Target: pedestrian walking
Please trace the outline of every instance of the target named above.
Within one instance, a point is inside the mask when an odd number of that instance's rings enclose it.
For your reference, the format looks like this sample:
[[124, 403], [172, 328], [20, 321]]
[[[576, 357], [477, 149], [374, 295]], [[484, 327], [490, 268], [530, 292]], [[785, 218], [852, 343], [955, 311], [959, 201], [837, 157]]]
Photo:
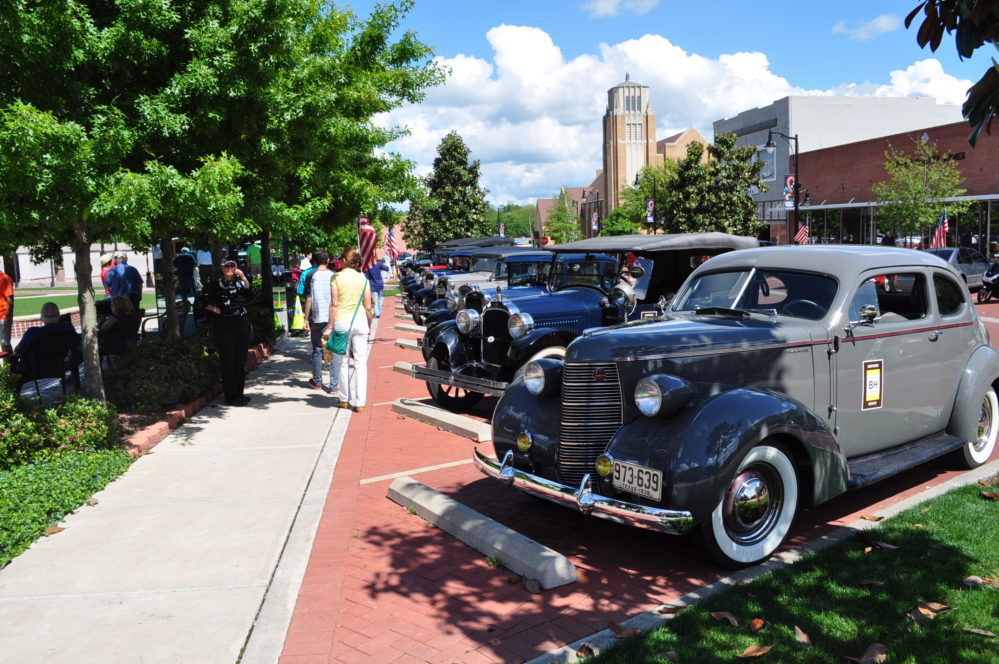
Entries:
[[[330, 319], [331, 281], [333, 274], [328, 268], [329, 255], [323, 251], [317, 251], [312, 253], [312, 262], [314, 269], [310, 274], [309, 289], [305, 299], [304, 312], [310, 328], [312, 375], [308, 385], [314, 389], [324, 389], [323, 380], [323, 350], [324, 340], [323, 335]], [[339, 396], [338, 366], [334, 361], [330, 366], [330, 383], [324, 388]]]
[[106, 298], [110, 298], [110, 292], [106, 284], [107, 280], [107, 276], [110, 271], [115, 265], [112, 255], [105, 253], [100, 256], [101, 270], [101, 283], [104, 284], [104, 290]]
[[385, 283], [381, 272], [389, 272], [389, 268], [382, 257], [370, 268], [366, 272], [372, 294], [374, 313], [374, 317], [377, 318], [381, 317], [383, 294]]
[[249, 279], [238, 267], [234, 260], [226, 259], [221, 263], [221, 278], [210, 280], [205, 289], [206, 311], [212, 314], [213, 333], [219, 356], [225, 403], [231, 406], [246, 406], [251, 398], [244, 395], [245, 373], [245, 364], [251, 333], [248, 305], [255, 299]]
[[178, 255], [174, 258], [173, 263], [178, 280], [178, 288], [179, 294], [182, 299], [187, 300], [196, 293], [195, 282], [195, 273], [197, 269], [197, 260], [189, 247], [184, 246]]
[[213, 271], [213, 260], [211, 251], [203, 249], [199, 249], [196, 253], [196, 257], [198, 268], [198, 274], [201, 285], [201, 290], [210, 281]]
[[[367, 359], [369, 351], [368, 335], [373, 315], [372, 297], [367, 285], [367, 279], [361, 271], [362, 258], [357, 249], [351, 248], [344, 252], [342, 262], [343, 268], [331, 282], [331, 301], [329, 311], [329, 320], [323, 332], [324, 342], [334, 331], [348, 334], [347, 352], [342, 355], [334, 355], [333, 365], [338, 365], [338, 375], [341, 380], [341, 397], [338, 404], [342, 408], [352, 408], [357, 413], [363, 412], [366, 402]], [[349, 359], [353, 357], [353, 372], [349, 373]]]
[[116, 265], [107, 273], [107, 280], [105, 284], [109, 292], [110, 299], [120, 296], [128, 297], [132, 303], [134, 308], [138, 309], [141, 301], [143, 284], [142, 276], [136, 268], [128, 264], [128, 257], [126, 253], [115, 253], [114, 258]]
[[246, 250], [247, 256], [247, 260], [249, 265], [251, 276], [255, 278], [259, 278], [262, 271], [262, 248], [260, 242], [256, 241], [248, 246]]
[[5, 353], [12, 351], [11, 342], [13, 323], [14, 299], [14, 286], [12, 278], [4, 272], [0, 270], [0, 352]]

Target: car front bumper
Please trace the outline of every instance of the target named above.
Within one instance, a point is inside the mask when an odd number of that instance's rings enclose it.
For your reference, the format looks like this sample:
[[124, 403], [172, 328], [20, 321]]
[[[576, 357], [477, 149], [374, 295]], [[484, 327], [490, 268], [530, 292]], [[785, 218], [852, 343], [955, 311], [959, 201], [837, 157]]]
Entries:
[[451, 372], [432, 369], [428, 368], [424, 365], [413, 364], [412, 369], [412, 377], [428, 383], [453, 386], [475, 392], [497, 396], [501, 396], [510, 383], [471, 376], [451, 373]]
[[508, 451], [502, 461], [491, 459], [475, 449], [473, 459], [483, 473], [528, 493], [564, 506], [573, 507], [584, 513], [635, 527], [640, 527], [670, 534], [685, 534], [691, 531], [693, 524], [692, 514], [686, 511], [655, 508], [619, 500], [592, 492], [590, 475], [586, 475], [577, 489], [515, 468], [513, 464], [513, 451]]

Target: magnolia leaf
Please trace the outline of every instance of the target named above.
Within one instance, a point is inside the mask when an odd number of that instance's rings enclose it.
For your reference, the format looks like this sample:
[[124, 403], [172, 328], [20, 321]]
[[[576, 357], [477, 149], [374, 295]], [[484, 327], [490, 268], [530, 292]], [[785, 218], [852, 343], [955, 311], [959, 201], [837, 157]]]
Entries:
[[862, 515], [861, 519], [873, 522], [877, 522], [882, 520], [886, 517], [881, 516], [871, 515]]
[[658, 613], [663, 615], [670, 614], [674, 614], [678, 613], [686, 608], [685, 606], [664, 605], [658, 609]]
[[991, 488], [993, 486], [992, 485], [989, 481], [984, 479], [980, 479], [978, 482], [979, 485]]
[[863, 552], [864, 554], [868, 554], [875, 550], [875, 548], [871, 546], [869, 546], [864, 548]]
[[812, 645], [809, 635], [802, 630], [797, 625], [794, 628], [795, 637], [797, 641], [808, 646]]
[[764, 619], [760, 618], [754, 618], [749, 624], [749, 628], [752, 633], [757, 633], [765, 627], [767, 623]]
[[891, 544], [883, 541], [877, 541], [874, 543], [877, 548], [884, 550], [897, 550], [901, 548], [900, 546]]
[[980, 629], [968, 628], [964, 628], [963, 631], [974, 634], [986, 637], [987, 638], [996, 638], [996, 634], [986, 630]]
[[986, 577], [983, 581], [984, 585], [995, 587], [999, 587], [999, 579], [994, 578], [990, 577]]
[[870, 579], [866, 579], [859, 582], [859, 585], [875, 586], [879, 586], [884, 585], [883, 581], [874, 580]]
[[921, 601], [917, 603], [917, 607], [924, 610], [927, 610], [935, 614], [946, 612], [952, 610], [952, 607], [950, 607], [941, 603], [928, 601]]
[[595, 650], [587, 643], [583, 643], [580, 647], [576, 652], [576, 656], [580, 658], [592, 657], [595, 653]]
[[964, 585], [973, 588], [979, 588], [983, 586], [985, 582], [981, 577], [977, 576], [968, 576], [963, 581]]
[[924, 524], [920, 523], [916, 523], [912, 525], [912, 528], [923, 528], [924, 526]]
[[726, 611], [719, 611], [715, 612], [711, 612], [710, 614], [712, 618], [718, 621], [722, 621], [724, 620], [729, 622], [731, 626], [738, 627], [739, 625], [738, 619], [730, 612]]
[[879, 664], [885, 661], [887, 657], [887, 646], [880, 643], [872, 643], [860, 657], [846, 657], [846, 659], [862, 664]]
[[615, 633], [615, 638], [620, 639], [626, 639], [635, 636], [639, 635], [643, 632], [637, 628], [631, 628], [625, 629], [619, 633]]
[[923, 626], [935, 617], [934, 613], [924, 610], [917, 609], [910, 610], [907, 615], [916, 625]]
[[666, 659], [673, 662], [680, 662], [679, 655], [676, 651], [662, 651], [654, 653], [656, 657], [662, 659]]
[[744, 650], [742, 654], [738, 655], [739, 658], [752, 658], [759, 657], [768, 653], [772, 648], [772, 646], [751, 645]]
[[999, 501], [999, 494], [991, 492], [986, 492], [982, 491], [981, 496], [985, 499], [995, 501]]
[[50, 526], [46, 528], [44, 535], [47, 536], [53, 535], [63, 531], [65, 528], [54, 526]]

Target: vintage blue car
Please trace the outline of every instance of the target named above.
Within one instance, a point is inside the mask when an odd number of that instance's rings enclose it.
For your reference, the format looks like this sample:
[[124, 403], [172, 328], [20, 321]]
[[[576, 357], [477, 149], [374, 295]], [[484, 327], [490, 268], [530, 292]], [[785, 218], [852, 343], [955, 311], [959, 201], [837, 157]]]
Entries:
[[668, 533], [699, 533], [713, 559], [728, 566], [748, 566], [768, 558], [784, 541], [797, 510], [949, 453], [967, 468], [981, 465], [994, 453], [997, 432], [999, 360], [959, 274], [942, 261], [924, 252], [886, 247], [810, 246], [750, 249], [711, 258], [692, 274], [662, 316], [585, 332], [568, 345], [565, 357], [533, 360], [503, 394], [492, 417], [496, 459], [475, 451], [475, 461], [486, 474], [524, 491], [592, 515]]
[[[691, 271], [709, 257], [740, 248], [757, 246], [757, 240], [714, 232], [676, 235], [636, 235], [592, 238], [553, 247], [554, 253], [580, 255], [580, 260], [553, 260], [547, 293], [510, 300], [504, 298], [490, 301], [481, 312], [469, 307], [459, 310], [453, 323], [446, 323], [427, 330], [421, 347], [427, 364], [413, 366], [413, 377], [426, 382], [433, 400], [449, 409], [464, 409], [478, 402], [484, 394], [501, 394], [520, 368], [532, 359], [563, 356], [567, 345], [585, 330], [654, 315], [660, 312]], [[608, 260], [609, 255], [618, 255], [618, 260]]]

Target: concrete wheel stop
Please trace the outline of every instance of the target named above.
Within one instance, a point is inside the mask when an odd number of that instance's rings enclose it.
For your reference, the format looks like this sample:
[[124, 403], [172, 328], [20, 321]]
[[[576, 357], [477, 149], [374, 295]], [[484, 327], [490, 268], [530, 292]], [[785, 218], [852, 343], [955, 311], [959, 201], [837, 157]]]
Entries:
[[396, 339], [396, 345], [402, 348], [412, 350], [420, 350], [420, 347], [416, 339], [402, 338]]
[[487, 556], [498, 559], [505, 567], [527, 579], [535, 579], [544, 590], [575, 582], [577, 578], [576, 568], [565, 556], [489, 518], [409, 477], [397, 478], [389, 487], [387, 497], [406, 509], [415, 508], [417, 515], [471, 547]]
[[[436, 405], [429, 398], [420, 400], [409, 398], [398, 398], [392, 404], [392, 411], [407, 417], [472, 440], [476, 442], [491, 441], [491, 425], [487, 423], [446, 410]], [[397, 362], [395, 370], [399, 370]]]
[[426, 327], [421, 325], [417, 325], [413, 323], [399, 323], [394, 326], [396, 330], [407, 332], [421, 333], [421, 334], [426, 332]]

